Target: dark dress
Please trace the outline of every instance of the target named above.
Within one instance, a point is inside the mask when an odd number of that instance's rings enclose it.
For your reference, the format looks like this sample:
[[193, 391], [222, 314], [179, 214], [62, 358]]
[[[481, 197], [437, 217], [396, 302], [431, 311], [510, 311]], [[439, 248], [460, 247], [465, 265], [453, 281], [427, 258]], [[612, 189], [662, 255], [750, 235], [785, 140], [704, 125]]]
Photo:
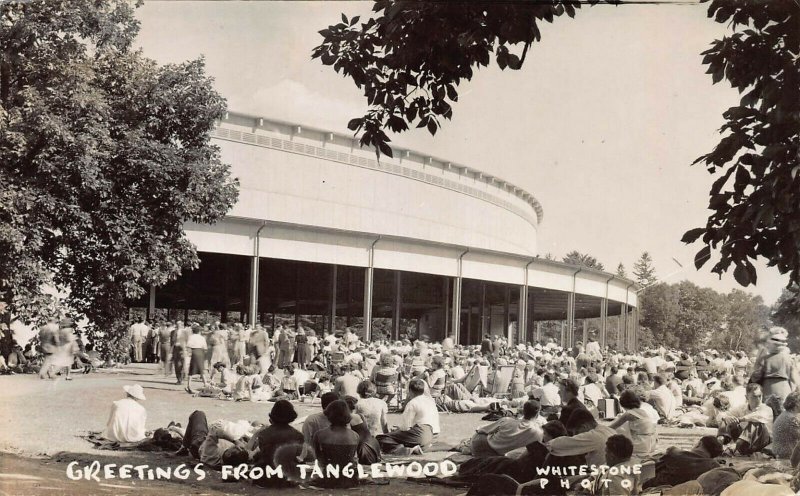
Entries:
[[[315, 479], [313, 484], [328, 488], [344, 488], [353, 487], [358, 484], [358, 473], [355, 467], [357, 460], [357, 454], [360, 438], [356, 433], [348, 428], [346, 430], [327, 428], [314, 433], [312, 444], [320, 466], [324, 467], [328, 465], [338, 466], [341, 471], [350, 463], [354, 473], [352, 478], [345, 477], [343, 473], [338, 477]], [[333, 443], [329, 440], [338, 438], [337, 442]]]
[[200, 348], [191, 348], [191, 357], [188, 375], [191, 376], [199, 375], [203, 375], [205, 371], [205, 361], [206, 349]]
[[366, 423], [362, 421], [361, 423], [354, 426], [351, 423], [351, 428], [359, 437], [359, 443], [357, 449], [357, 459], [360, 464], [368, 465], [374, 463], [378, 463], [381, 459], [381, 454], [380, 445], [376, 439], [371, 433]]

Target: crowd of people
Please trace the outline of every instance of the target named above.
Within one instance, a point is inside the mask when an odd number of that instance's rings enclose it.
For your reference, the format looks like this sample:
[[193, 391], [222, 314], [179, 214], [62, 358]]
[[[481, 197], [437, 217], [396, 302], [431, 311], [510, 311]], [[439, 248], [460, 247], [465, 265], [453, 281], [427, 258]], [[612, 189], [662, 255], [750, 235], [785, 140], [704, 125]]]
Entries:
[[[757, 353], [654, 349], [639, 353], [626, 353], [604, 348], [593, 338], [566, 350], [555, 343], [508, 345], [503, 337], [487, 335], [477, 346], [456, 346], [450, 337], [440, 343], [376, 340], [366, 343], [348, 328], [340, 337], [326, 332], [319, 339], [309, 328], [248, 329], [241, 325], [183, 326], [166, 324], [151, 335], [165, 336], [160, 345], [165, 375], [173, 364], [177, 381], [195, 395], [273, 403], [268, 425], [220, 420], [209, 428], [203, 412], [193, 414], [185, 430], [171, 425], [168, 430], [182, 440], [181, 452], [214, 467], [234, 460], [289, 469], [300, 461], [317, 460], [324, 464], [374, 463], [388, 456], [415, 457], [429, 450], [441, 432], [440, 413], [483, 412], [488, 422], [453, 449], [470, 456], [455, 479], [474, 483], [472, 494], [496, 494], [497, 484], [513, 484], [531, 494], [551, 494], [566, 491], [559, 481], [565, 473], [554, 469], [544, 478], [537, 469], [586, 465], [615, 466], [622, 475], [581, 482], [585, 475], [570, 475], [572, 486], [596, 494], [638, 494], [657, 490], [665, 494], [706, 494], [709, 485], [726, 481], [732, 490], [752, 484], [718, 462], [719, 457], [786, 460], [786, 467], [800, 463], [800, 376], [794, 356], [789, 353], [785, 328], [771, 328]], [[716, 434], [699, 436], [692, 450], [665, 447], [659, 441], [660, 426], [715, 428]], [[298, 421], [293, 400], [320, 402], [323, 410]], [[401, 413], [401, 425], [389, 427], [386, 415], [391, 409]], [[338, 487], [358, 482], [339, 478], [317, 482]], [[638, 464], [652, 469], [646, 474], [622, 469]], [[204, 387], [195, 391], [190, 386], [192, 376], [200, 376]], [[118, 422], [112, 412], [109, 428]]]

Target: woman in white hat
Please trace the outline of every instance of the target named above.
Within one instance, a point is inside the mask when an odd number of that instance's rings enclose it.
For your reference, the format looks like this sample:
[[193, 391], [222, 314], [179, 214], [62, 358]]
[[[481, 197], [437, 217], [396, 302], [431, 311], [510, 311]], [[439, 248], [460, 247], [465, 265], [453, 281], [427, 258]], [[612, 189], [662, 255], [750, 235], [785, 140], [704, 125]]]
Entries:
[[138, 384], [122, 386], [127, 396], [123, 399], [115, 401], [112, 406], [111, 413], [106, 428], [103, 433], [103, 437], [112, 441], [124, 443], [139, 442], [145, 438], [146, 409], [138, 402], [146, 400], [142, 387]]

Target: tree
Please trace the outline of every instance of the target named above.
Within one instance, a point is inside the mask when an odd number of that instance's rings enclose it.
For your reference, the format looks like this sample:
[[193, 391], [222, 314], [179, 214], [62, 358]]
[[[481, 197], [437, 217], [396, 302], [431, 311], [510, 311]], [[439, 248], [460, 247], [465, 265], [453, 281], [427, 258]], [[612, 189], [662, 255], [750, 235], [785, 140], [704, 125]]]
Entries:
[[[352, 80], [358, 88], [362, 88], [370, 108], [364, 116], [352, 119], [347, 126], [354, 131], [361, 131], [360, 143], [364, 146], [374, 146], [377, 153], [391, 156], [390, 140], [384, 131], [403, 132], [411, 125], [426, 128], [434, 136], [444, 119], [451, 119], [453, 114], [451, 103], [458, 101], [457, 87], [462, 81], [471, 79], [475, 68], [488, 66], [493, 55], [500, 69], [520, 69], [533, 42], [541, 39], [539, 27], [543, 21], [550, 22], [563, 14], [573, 18], [582, 3], [575, 0], [554, 0], [550, 2], [418, 2], [377, 0], [372, 8], [376, 15], [361, 23], [359, 17], [348, 18], [342, 13], [341, 22], [320, 31], [324, 41], [313, 50], [312, 56]], [[512, 54], [512, 48], [521, 44], [523, 48]]]
[[[641, 294], [640, 303], [641, 325], [648, 331], [652, 333], [654, 342], [681, 349], [696, 349], [713, 343], [719, 345], [727, 335], [726, 330], [737, 317], [731, 317], [728, 297], [709, 288], [701, 288], [687, 280], [671, 285], [661, 282], [647, 287]], [[746, 343], [744, 331], [742, 337], [738, 339], [739, 343]], [[747, 320], [741, 316], [742, 321]]]
[[646, 250], [633, 265], [633, 274], [637, 283], [640, 287], [644, 288], [656, 283], [657, 279], [652, 259], [648, 252]]
[[[90, 320], [89, 339], [105, 335], [112, 341], [122, 335], [121, 320], [127, 312], [126, 301], [141, 296], [149, 285], [161, 285], [199, 264], [195, 250], [181, 229], [185, 221], [211, 223], [223, 217], [237, 199], [237, 183], [209, 141], [214, 122], [225, 112], [225, 101], [214, 89], [201, 60], [161, 67], [131, 48], [139, 27], [133, 8], [127, 0], [54, 2], [0, 2], [0, 183], [0, 299], [11, 313], [27, 321], [38, 318], [43, 285], [51, 284], [68, 292], [67, 303]], [[114, 344], [106, 339], [104, 352], [112, 352]]]
[[721, 350], [749, 350], [755, 348], [758, 341], [760, 331], [767, 325], [770, 309], [763, 303], [763, 299], [759, 296], [754, 296], [738, 289], [734, 289], [726, 295], [728, 312], [725, 321], [726, 325], [725, 332], [718, 333], [710, 336], [709, 346]]
[[[740, 105], [724, 112], [723, 138], [712, 152], [700, 158], [711, 173], [722, 173], [711, 189], [709, 205], [712, 211], [705, 226], [687, 231], [682, 240], [690, 244], [702, 238], [704, 245], [694, 260], [699, 269], [710, 257], [712, 248], [719, 250], [721, 258], [712, 270], [723, 274], [733, 262], [735, 279], [744, 286], [756, 282], [756, 271], [749, 259], [761, 257], [784, 273], [789, 273], [791, 281], [800, 282], [800, 149], [797, 89], [800, 85], [800, 18], [796, 0], [772, 0], [768, 2], [710, 0], [707, 16], [720, 23], [729, 23], [734, 33], [714, 42], [703, 60], [714, 83], [726, 79], [743, 94]], [[342, 22], [320, 31], [323, 41], [311, 55], [351, 80], [363, 90], [369, 107], [364, 115], [350, 120], [347, 127], [361, 134], [360, 141], [363, 146], [374, 146], [378, 154], [392, 155], [386, 130], [399, 133], [415, 125], [435, 134], [444, 119], [453, 118], [452, 103], [458, 100], [457, 86], [472, 78], [474, 68], [488, 66], [493, 55], [500, 68], [520, 69], [533, 42], [541, 39], [539, 24], [563, 15], [573, 16], [580, 3], [571, 1], [533, 2], [399, 2], [376, 0], [372, 17], [363, 22], [342, 15]]]
[[624, 278], [627, 278], [626, 270], [623, 264], [620, 262], [617, 267], [616, 272], [617, 276]]
[[602, 271], [604, 268], [603, 264], [597, 261], [595, 257], [574, 250], [566, 254], [561, 260], [565, 263], [590, 268]]
[[785, 327], [789, 333], [789, 345], [795, 354], [800, 348], [800, 286], [793, 284], [788, 288], [784, 288], [782, 293], [773, 305], [771, 318], [774, 324], [780, 326]]
[[730, 2], [726, 0], [712, 0], [707, 15], [722, 23], [729, 23], [733, 32], [712, 44], [702, 55], [715, 84], [725, 78], [742, 95], [739, 105], [728, 109], [723, 115], [726, 121], [719, 132], [724, 136], [713, 150], [694, 161], [705, 165], [709, 173], [720, 175], [711, 187], [709, 206], [711, 212], [705, 226], [690, 230], [683, 237], [683, 242], [692, 243], [702, 238], [703, 245], [694, 259], [698, 269], [708, 261], [712, 248], [719, 251], [720, 259], [711, 270], [722, 275], [734, 264], [734, 277], [743, 287], [757, 282], [757, 272], [751, 261], [760, 256], [782, 273], [789, 273], [791, 282], [800, 282], [800, 140], [800, 100], [797, 95], [800, 84], [800, 8], [792, 0], [776, 0], [768, 2]]

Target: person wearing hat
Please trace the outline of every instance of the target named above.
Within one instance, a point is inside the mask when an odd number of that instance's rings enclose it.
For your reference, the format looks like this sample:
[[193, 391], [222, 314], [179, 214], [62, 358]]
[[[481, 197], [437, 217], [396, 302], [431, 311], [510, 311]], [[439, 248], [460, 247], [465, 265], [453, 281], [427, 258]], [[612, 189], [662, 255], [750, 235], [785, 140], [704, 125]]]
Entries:
[[305, 438], [302, 433], [290, 425], [298, 416], [291, 402], [284, 399], [275, 402], [269, 414], [270, 425], [256, 434], [258, 451], [254, 459], [255, 466], [276, 466], [274, 461], [275, 453], [282, 445], [297, 445], [301, 450]]
[[777, 396], [781, 402], [800, 384], [800, 374], [789, 352], [787, 342], [788, 332], [785, 328], [776, 326], [769, 329], [769, 336], [756, 364], [750, 381], [762, 385], [764, 397]]
[[138, 402], [146, 400], [142, 387], [138, 384], [122, 386], [127, 398], [114, 401], [106, 428], [101, 435], [108, 440], [124, 443], [138, 442], [145, 439], [145, 426], [147, 415], [144, 407]]

